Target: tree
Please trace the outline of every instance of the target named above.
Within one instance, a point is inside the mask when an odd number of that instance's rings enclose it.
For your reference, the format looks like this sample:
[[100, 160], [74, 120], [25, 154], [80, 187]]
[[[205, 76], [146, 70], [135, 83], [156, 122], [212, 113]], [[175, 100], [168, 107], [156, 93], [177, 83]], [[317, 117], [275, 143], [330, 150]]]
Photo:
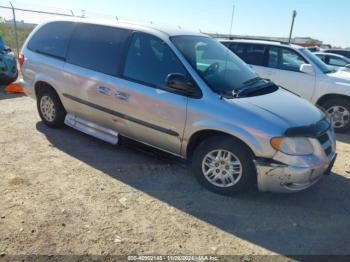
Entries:
[[[13, 50], [17, 49], [16, 48], [16, 43], [15, 32], [13, 24], [11, 24], [7, 23], [3, 17], [0, 17], [0, 35], [7, 46], [8, 46]], [[21, 47], [32, 30], [32, 29], [17, 28], [17, 32], [19, 41], [19, 45], [21, 49]]]

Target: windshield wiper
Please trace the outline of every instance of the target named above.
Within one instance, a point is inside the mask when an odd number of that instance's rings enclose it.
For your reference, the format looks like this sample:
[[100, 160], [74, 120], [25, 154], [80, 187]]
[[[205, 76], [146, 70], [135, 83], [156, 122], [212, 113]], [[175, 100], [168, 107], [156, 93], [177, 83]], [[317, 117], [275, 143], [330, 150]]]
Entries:
[[[279, 88], [273, 82], [269, 81], [262, 85], [254, 86], [247, 88], [242, 89], [235, 91], [233, 95], [235, 98], [246, 97], [247, 97], [255, 93], [261, 92], [264, 90], [266, 91], [264, 93], [277, 91], [276, 90]], [[265, 90], [266, 89], [272, 89], [269, 91]]]
[[247, 81], [243, 82], [243, 87], [251, 85], [256, 83], [261, 80], [263, 79], [259, 77], [254, 77], [256, 78], [253, 78]]

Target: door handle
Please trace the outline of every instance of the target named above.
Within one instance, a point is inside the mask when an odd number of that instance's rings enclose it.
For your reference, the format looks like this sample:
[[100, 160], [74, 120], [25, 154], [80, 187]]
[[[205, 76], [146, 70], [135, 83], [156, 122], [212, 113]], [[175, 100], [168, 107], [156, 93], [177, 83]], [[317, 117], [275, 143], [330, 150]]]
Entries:
[[107, 87], [101, 86], [100, 86], [97, 88], [99, 93], [106, 95], [112, 95], [112, 89]]
[[116, 91], [115, 96], [117, 98], [123, 100], [128, 100], [128, 99], [130, 95], [129, 94], [118, 91]]

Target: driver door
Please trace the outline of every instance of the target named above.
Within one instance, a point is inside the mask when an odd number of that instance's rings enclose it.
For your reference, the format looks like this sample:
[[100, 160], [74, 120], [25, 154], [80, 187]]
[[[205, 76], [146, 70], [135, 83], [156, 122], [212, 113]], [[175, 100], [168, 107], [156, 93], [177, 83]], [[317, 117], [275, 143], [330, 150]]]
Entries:
[[125, 121], [121, 121], [119, 117], [113, 117], [116, 130], [123, 130], [125, 135], [131, 138], [176, 154], [180, 154], [182, 136], [184, 131], [186, 119], [188, 97], [180, 93], [172, 92], [165, 88], [165, 82], [166, 78], [169, 74], [176, 73], [187, 75], [187, 71], [171, 50], [169, 46], [161, 40], [151, 35], [144, 33], [134, 33], [126, 55], [126, 59], [116, 95], [116, 99], [115, 103], [118, 103], [118, 111], [122, 114]]
[[316, 81], [316, 75], [312, 75], [304, 73], [300, 71], [300, 66], [303, 64], [307, 64], [308, 62], [296, 52], [289, 48], [270, 46], [268, 59], [267, 66], [262, 69], [258, 70], [259, 74], [261, 77], [270, 79], [278, 85], [310, 101], [314, 92]]

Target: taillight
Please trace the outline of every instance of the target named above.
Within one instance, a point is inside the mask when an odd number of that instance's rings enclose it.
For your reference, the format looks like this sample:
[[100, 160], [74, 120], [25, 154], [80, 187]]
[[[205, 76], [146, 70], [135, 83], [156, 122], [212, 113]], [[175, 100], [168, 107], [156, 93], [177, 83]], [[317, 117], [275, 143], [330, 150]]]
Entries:
[[18, 59], [20, 68], [22, 68], [23, 64], [24, 66], [25, 58], [23, 54], [22, 54], [20, 54]]

